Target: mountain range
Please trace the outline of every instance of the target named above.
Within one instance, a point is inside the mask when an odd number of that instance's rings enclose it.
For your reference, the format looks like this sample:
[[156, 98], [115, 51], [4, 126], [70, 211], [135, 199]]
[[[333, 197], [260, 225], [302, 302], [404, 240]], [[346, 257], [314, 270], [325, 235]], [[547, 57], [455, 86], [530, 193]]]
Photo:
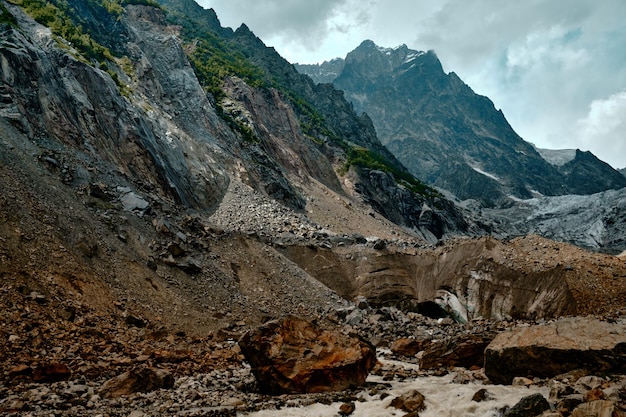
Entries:
[[357, 113], [365, 112], [371, 117], [381, 142], [418, 178], [433, 186], [447, 190], [461, 200], [475, 199], [486, 207], [508, 206], [515, 199], [572, 194], [587, 195], [626, 186], [623, 175], [588, 152], [574, 151], [561, 153], [562, 158], [553, 158], [554, 152], [539, 150], [516, 134], [501, 111], [496, 109], [489, 98], [474, 93], [454, 72], [446, 74], [434, 51], [418, 51], [410, 49], [405, 45], [395, 48], [383, 48], [368, 39], [342, 59], [336, 59], [317, 65], [295, 65], [299, 70], [321, 83], [331, 83], [343, 92]]

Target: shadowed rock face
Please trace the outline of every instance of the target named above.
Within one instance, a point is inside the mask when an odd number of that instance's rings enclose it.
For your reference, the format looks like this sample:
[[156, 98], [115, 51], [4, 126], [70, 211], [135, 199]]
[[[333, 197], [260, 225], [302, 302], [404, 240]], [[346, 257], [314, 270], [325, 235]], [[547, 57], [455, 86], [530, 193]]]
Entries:
[[[196, 210], [211, 210], [220, 202], [233, 178], [240, 179], [265, 195], [292, 209], [303, 210], [308, 196], [302, 194], [301, 185], [317, 180], [333, 191], [347, 194], [334, 170], [346, 162], [345, 150], [327, 138], [325, 133], [303, 131], [304, 117], [285, 91], [278, 88], [254, 88], [233, 77], [225, 77], [219, 102], [205, 92], [187, 58], [179, 28], [168, 25], [164, 11], [153, 7], [128, 4], [116, 25], [118, 31], [114, 45], [131, 63], [124, 69], [113, 61], [107, 64], [108, 73], [74, 57], [56, 45], [49, 31], [16, 12], [25, 31], [6, 29], [7, 42], [0, 52], [3, 69], [0, 86], [0, 116], [6, 116], [31, 138], [44, 138], [46, 146], [72, 155], [80, 151], [86, 159], [98, 161], [104, 170], [115, 170], [128, 179], [137, 181], [160, 196]], [[401, 172], [407, 171], [379, 141], [368, 117], [358, 117], [341, 93], [330, 86], [316, 86], [248, 31], [241, 30], [234, 39], [256, 65], [267, 66], [267, 72], [286, 72], [292, 87], [323, 115], [333, 135], [382, 155]], [[468, 232], [468, 226], [459, 211], [445, 199], [425, 200], [407, 191], [390, 176], [382, 176], [386, 181], [370, 181], [369, 169], [358, 170], [358, 194], [352, 197], [362, 200], [394, 222], [440, 238], [445, 233]], [[432, 215], [419, 217], [427, 205], [443, 207], [428, 212]], [[243, 138], [242, 126], [251, 134]], [[77, 6], [78, 15], [86, 11]], [[91, 19], [86, 13], [82, 18]]]
[[463, 243], [435, 251], [397, 250], [389, 247], [383, 250], [368, 248], [344, 248], [326, 249], [296, 246], [283, 249], [287, 256], [343, 297], [352, 299], [359, 295], [364, 296], [374, 305], [392, 305], [405, 309], [419, 311], [419, 304], [437, 299], [443, 293], [454, 294], [464, 309], [465, 319], [482, 317], [487, 319], [552, 317], [576, 313], [576, 304], [564, 278], [566, 270], [562, 267], [540, 270], [529, 270], [504, 261], [497, 255], [503, 244], [487, 238]]
[[350, 337], [337, 330], [329, 329], [300, 318], [289, 316], [284, 319], [270, 322], [245, 334], [239, 342], [242, 351], [249, 363], [262, 391], [275, 395], [287, 393], [308, 393], [343, 390], [353, 386], [363, 385], [368, 374], [376, 362], [375, 348], [362, 340]]
[[619, 373], [626, 371], [626, 326], [623, 322], [614, 324], [592, 319], [578, 317], [564, 319], [550, 324], [519, 328], [499, 334], [485, 350], [485, 373], [493, 383], [510, 384], [514, 377], [532, 375], [538, 377], [551, 377], [577, 369], [584, 369], [592, 373], [612, 372]]

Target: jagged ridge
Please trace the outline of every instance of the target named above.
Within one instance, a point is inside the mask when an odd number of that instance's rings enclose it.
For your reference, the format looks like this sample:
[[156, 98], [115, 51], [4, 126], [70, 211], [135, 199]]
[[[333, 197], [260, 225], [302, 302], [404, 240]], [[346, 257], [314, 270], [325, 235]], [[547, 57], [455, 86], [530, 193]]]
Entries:
[[475, 199], [487, 206], [496, 206], [510, 203], [509, 196], [524, 199], [539, 195], [591, 194], [610, 189], [623, 188], [626, 183], [616, 171], [590, 154], [579, 152], [570, 163], [560, 166], [553, 165], [544, 160], [532, 145], [526, 142], [515, 133], [502, 114], [488, 98], [476, 94], [454, 73], [445, 74], [435, 53], [410, 50], [404, 45], [394, 49], [380, 48], [371, 41], [365, 41], [357, 48], [348, 54], [342, 63], [336, 60], [316, 66], [297, 66], [300, 70], [314, 77], [321, 72], [325, 75], [316, 81], [328, 81], [334, 75], [333, 84], [344, 91], [357, 112], [364, 111], [371, 116], [381, 140], [415, 176], [451, 192], [461, 199]]

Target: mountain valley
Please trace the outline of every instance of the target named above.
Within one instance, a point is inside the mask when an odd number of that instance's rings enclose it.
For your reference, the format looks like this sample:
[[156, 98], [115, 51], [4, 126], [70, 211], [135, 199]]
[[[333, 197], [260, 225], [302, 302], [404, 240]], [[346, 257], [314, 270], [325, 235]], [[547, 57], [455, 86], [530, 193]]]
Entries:
[[[45, 9], [40, 1], [0, 0], [0, 292], [0, 364], [0, 410], [17, 415], [233, 415], [312, 404], [355, 401], [360, 391], [290, 396], [264, 396], [236, 340], [269, 320], [294, 315], [337, 328], [386, 352], [401, 338], [437, 341], [474, 334], [493, 335], [513, 327], [549, 323], [563, 316], [592, 316], [621, 326], [626, 314], [626, 263], [619, 253], [626, 250], [625, 177], [587, 153], [576, 151], [559, 166], [516, 135], [486, 98], [476, 98], [455, 75], [429, 74], [467, 100], [463, 105], [447, 102], [433, 112], [447, 115], [446, 122], [431, 115], [421, 119], [422, 128], [433, 133], [411, 152], [399, 146], [421, 135], [416, 133], [398, 141], [390, 137], [414, 128], [400, 125], [398, 113], [379, 126], [380, 113], [353, 99], [375, 87], [367, 77], [350, 79], [343, 64], [335, 60], [321, 85], [302, 74], [243, 26], [234, 31], [221, 26], [215, 13], [190, 0], [54, 1]], [[427, 375], [455, 373], [481, 381], [481, 370], [463, 371], [439, 363], [418, 372], [382, 361], [371, 371], [382, 380], [370, 396], [380, 398], [386, 382]], [[119, 375], [154, 368], [169, 371], [156, 390], [125, 393], [121, 398], [106, 390]], [[465, 157], [450, 142], [427, 153], [438, 131], [451, 136], [458, 107], [475, 115]], [[342, 65], [344, 87], [358, 84], [360, 93], [344, 91], [327, 83]], [[487, 164], [493, 159], [519, 165], [518, 178], [503, 175], [512, 168]], [[429, 52], [413, 57], [438, 69], [437, 56]], [[478, 146], [488, 136], [490, 154]], [[404, 62], [412, 52], [404, 48], [398, 60]], [[503, 181], [485, 181], [486, 173]], [[470, 180], [463, 187], [454, 176]], [[474, 193], [475, 183], [486, 186]]]

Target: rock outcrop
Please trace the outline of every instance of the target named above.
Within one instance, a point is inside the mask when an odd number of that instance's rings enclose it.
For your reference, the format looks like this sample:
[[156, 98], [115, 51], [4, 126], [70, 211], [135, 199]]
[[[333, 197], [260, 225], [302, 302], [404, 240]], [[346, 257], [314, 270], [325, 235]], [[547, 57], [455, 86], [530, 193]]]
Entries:
[[612, 401], [602, 400], [597, 400], [595, 401], [587, 402], [576, 407], [572, 413], [570, 417], [586, 417], [590, 416], [605, 417], [610, 417], [623, 415], [625, 414], [624, 410], [616, 406]]
[[479, 240], [463, 241], [433, 251], [389, 245], [380, 249], [364, 245], [358, 246], [340, 246], [331, 249], [306, 246], [292, 246], [282, 249], [285, 254], [304, 269], [310, 271], [319, 280], [345, 298], [353, 299], [357, 296], [365, 296], [372, 305], [392, 305], [407, 310], [428, 313], [429, 308], [444, 295], [454, 294], [455, 308], [461, 306], [463, 311], [449, 312], [439, 309], [442, 314], [454, 316], [460, 321], [476, 318], [499, 319], [510, 317], [514, 318], [553, 317], [576, 312], [576, 303], [564, 277], [569, 273], [563, 266], [549, 267], [541, 270], [529, 265], [517, 265], [503, 253], [504, 246], [494, 238], [484, 238]]
[[157, 368], [152, 368], [144, 366], [135, 368], [121, 374], [116, 377], [109, 380], [105, 383], [100, 391], [100, 395], [106, 398], [113, 398], [140, 392], [148, 392], [160, 389], [171, 389], [174, 385], [174, 378], [172, 374], [166, 370]]
[[71, 371], [66, 364], [59, 363], [48, 363], [39, 365], [33, 372], [32, 375], [33, 381], [42, 383], [46, 383], [60, 381], [69, 379], [71, 376]]
[[242, 352], [251, 366], [260, 388], [264, 392], [271, 394], [296, 393], [309, 393], [340, 390], [363, 385], [368, 374], [376, 362], [375, 348], [361, 339], [350, 337], [337, 330], [329, 329], [300, 318], [291, 316], [267, 323], [260, 327], [245, 334], [239, 341]]
[[422, 411], [426, 408], [425, 401], [425, 396], [417, 390], [411, 390], [395, 398], [391, 401], [390, 406], [404, 411], [410, 413], [416, 413]]
[[484, 351], [493, 339], [493, 335], [487, 334], [481, 335], [469, 335], [450, 337], [428, 343], [418, 357], [418, 362], [421, 369], [435, 369], [443, 367], [463, 367], [468, 369], [474, 367], [482, 367], [484, 360]]
[[519, 376], [551, 377], [577, 369], [583, 369], [593, 373], [622, 373], [626, 371], [626, 322], [610, 323], [595, 319], [579, 318], [566, 318], [548, 324], [516, 328], [498, 335], [489, 345], [485, 351], [485, 373], [494, 384], [510, 384], [514, 377]]

